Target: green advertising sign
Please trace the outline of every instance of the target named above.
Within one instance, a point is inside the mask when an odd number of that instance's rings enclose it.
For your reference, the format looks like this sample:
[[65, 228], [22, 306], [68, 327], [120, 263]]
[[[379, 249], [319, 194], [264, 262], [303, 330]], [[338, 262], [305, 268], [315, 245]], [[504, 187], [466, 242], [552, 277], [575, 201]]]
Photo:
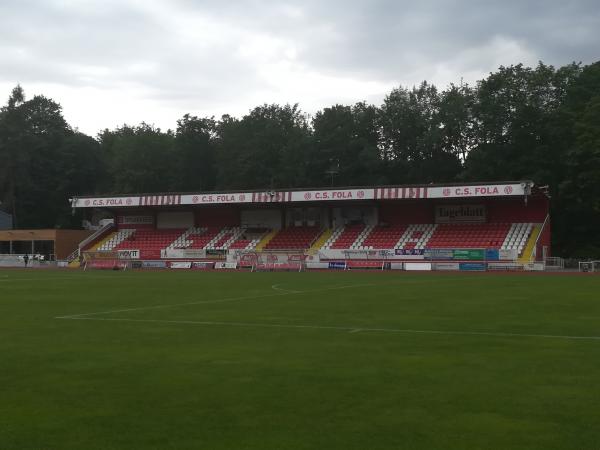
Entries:
[[458, 260], [485, 260], [485, 250], [481, 249], [455, 249], [453, 252], [453, 259]]

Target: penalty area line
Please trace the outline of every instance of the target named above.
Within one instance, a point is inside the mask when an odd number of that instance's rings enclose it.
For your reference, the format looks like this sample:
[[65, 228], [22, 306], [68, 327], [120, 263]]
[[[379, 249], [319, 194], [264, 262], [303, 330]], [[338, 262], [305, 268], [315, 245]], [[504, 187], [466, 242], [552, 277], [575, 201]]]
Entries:
[[272, 289], [277, 291], [291, 293], [298, 293], [301, 291], [296, 291], [282, 288], [278, 287], [282, 285], [278, 284], [275, 284], [271, 286]]
[[117, 313], [171, 308], [196, 305], [206, 304], [223, 303], [272, 297], [284, 296], [326, 291], [361, 287], [372, 286], [378, 286], [378, 284], [357, 284], [353, 285], [333, 286], [323, 288], [301, 291], [292, 291], [282, 290], [276, 293], [265, 293], [247, 296], [234, 297], [209, 300], [202, 300], [190, 302], [171, 304], [166, 304], [118, 309], [105, 311], [86, 313], [74, 314], [55, 317], [57, 319], [83, 318], [91, 316], [112, 314]]
[[483, 337], [506, 338], [534, 338], [568, 340], [585, 340], [600, 341], [600, 336], [582, 336], [522, 333], [500, 332], [469, 331], [401, 329], [387, 328], [362, 328], [343, 326], [309, 325], [277, 324], [242, 322], [203, 321], [181, 320], [147, 319], [112, 318], [89, 317], [71, 316], [57, 317], [55, 319], [76, 320], [109, 321], [116, 322], [148, 323], [194, 325], [207, 326], [222, 326], [256, 328], [306, 329], [341, 331], [355, 333], [373, 332], [403, 334], [422, 334], [452, 336], [464, 336]]

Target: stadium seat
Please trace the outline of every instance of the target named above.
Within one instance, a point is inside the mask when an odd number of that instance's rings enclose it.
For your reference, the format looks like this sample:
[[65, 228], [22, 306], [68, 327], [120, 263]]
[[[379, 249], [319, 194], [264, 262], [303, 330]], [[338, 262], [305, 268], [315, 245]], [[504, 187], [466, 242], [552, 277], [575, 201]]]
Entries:
[[299, 227], [289, 227], [281, 230], [269, 241], [265, 247], [268, 250], [285, 250], [308, 249], [321, 233], [320, 227], [309, 227], [301, 226]]
[[407, 228], [407, 225], [377, 225], [371, 229], [370, 233], [367, 235], [363, 241], [359, 243], [358, 249], [370, 250], [371, 249], [394, 249], [402, 236], [403, 236]]

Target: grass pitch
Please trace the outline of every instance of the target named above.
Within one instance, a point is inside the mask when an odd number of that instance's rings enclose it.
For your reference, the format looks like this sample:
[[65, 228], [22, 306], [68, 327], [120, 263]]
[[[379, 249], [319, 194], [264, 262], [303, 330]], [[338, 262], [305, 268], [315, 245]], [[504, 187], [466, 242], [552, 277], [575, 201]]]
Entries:
[[324, 450], [431, 449], [600, 449], [600, 277], [476, 274], [341, 273], [60, 272], [28, 271], [0, 271], [0, 450], [223, 449], [320, 449]]

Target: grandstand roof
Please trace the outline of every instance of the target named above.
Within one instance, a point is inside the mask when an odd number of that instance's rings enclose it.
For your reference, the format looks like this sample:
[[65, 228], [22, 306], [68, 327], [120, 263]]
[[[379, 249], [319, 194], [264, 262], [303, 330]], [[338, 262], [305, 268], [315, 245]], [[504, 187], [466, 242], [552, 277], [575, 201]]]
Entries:
[[519, 181], [467, 183], [430, 184], [357, 187], [334, 187], [243, 191], [146, 193], [134, 194], [117, 194], [74, 197], [70, 200], [73, 208], [99, 208], [153, 206], [201, 205], [218, 204], [251, 204], [280, 203], [297, 203], [321, 201], [393, 200], [447, 198], [515, 197], [531, 195], [534, 183], [528, 180]]

